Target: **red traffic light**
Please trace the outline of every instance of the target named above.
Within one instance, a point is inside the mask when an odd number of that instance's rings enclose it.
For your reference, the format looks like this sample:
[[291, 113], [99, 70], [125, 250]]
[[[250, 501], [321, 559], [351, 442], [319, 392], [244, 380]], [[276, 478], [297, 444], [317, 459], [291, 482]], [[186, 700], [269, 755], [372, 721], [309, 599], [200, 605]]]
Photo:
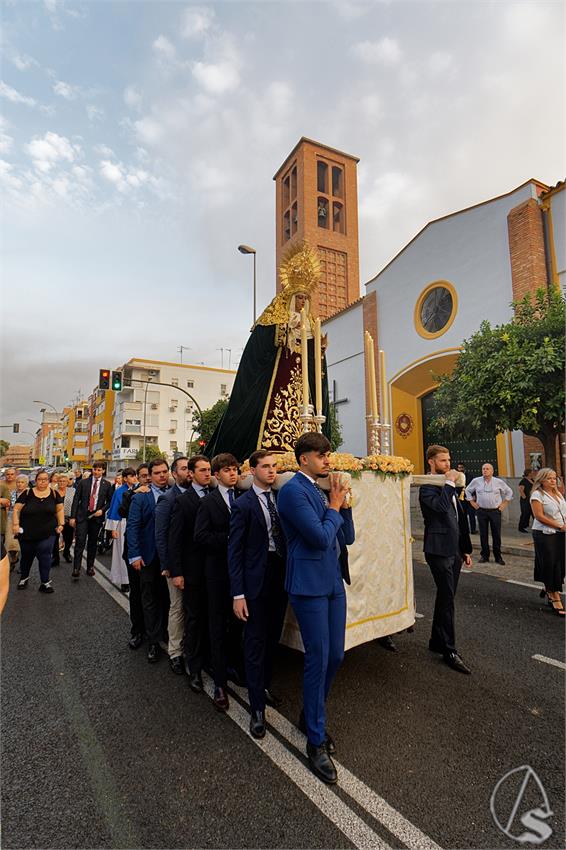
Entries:
[[99, 390], [106, 390], [110, 389], [110, 370], [106, 369], [99, 369]]
[[206, 441], [201, 439], [200, 441], [199, 439], [199, 447], [204, 448], [206, 444]]

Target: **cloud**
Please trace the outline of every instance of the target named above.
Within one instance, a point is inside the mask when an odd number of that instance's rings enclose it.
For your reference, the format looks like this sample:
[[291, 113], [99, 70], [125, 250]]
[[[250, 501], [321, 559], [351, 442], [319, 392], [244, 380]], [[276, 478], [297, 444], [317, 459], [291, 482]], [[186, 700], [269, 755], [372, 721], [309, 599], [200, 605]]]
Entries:
[[215, 14], [214, 10], [210, 8], [193, 6], [186, 9], [182, 15], [181, 24], [181, 34], [184, 38], [189, 39], [199, 38], [209, 31], [215, 18]]
[[211, 63], [196, 62], [193, 67], [193, 75], [197, 81], [208, 93], [218, 95], [237, 89], [240, 83], [240, 76], [237, 68], [227, 62], [223, 62], [215, 64]]
[[20, 53], [14, 50], [8, 50], [7, 55], [9, 60], [18, 70], [23, 71], [29, 70], [32, 67], [36, 67], [40, 64], [33, 58], [28, 55]]
[[104, 144], [99, 144], [94, 147], [94, 151], [98, 154], [108, 159], [115, 156], [114, 151], [108, 146]]
[[7, 189], [18, 190], [22, 187], [22, 182], [18, 177], [13, 174], [13, 165], [4, 160], [0, 160], [0, 182]]
[[100, 107], [93, 104], [87, 104], [86, 109], [87, 116], [91, 124], [101, 120], [105, 117], [105, 113], [104, 109]]
[[434, 51], [428, 59], [427, 64], [428, 69], [433, 76], [445, 74], [452, 70], [454, 66], [454, 58], [452, 54], [445, 51]]
[[70, 101], [76, 99], [78, 96], [80, 91], [79, 87], [70, 84], [63, 81], [57, 81], [53, 86], [54, 93], [63, 98]]
[[37, 106], [37, 101], [33, 98], [22, 94], [15, 89], [4, 82], [0, 80], [0, 96], [3, 97], [13, 103], [17, 104], [21, 104], [32, 107]]
[[[397, 171], [389, 171], [376, 178], [365, 188], [360, 205], [360, 217], [372, 219], [378, 221], [387, 217], [390, 213], [393, 206], [401, 206], [405, 207], [413, 205], [423, 197], [424, 192], [422, 187], [417, 180], [408, 173]], [[362, 169], [362, 182], [368, 182]]]
[[129, 108], [137, 110], [141, 108], [143, 99], [141, 94], [135, 86], [131, 85], [126, 87], [124, 91], [123, 96], [124, 101]]
[[176, 51], [175, 46], [171, 43], [167, 37], [161, 34], [152, 44], [152, 48], [154, 52], [159, 58], [172, 62], [176, 60]]
[[71, 143], [68, 139], [53, 132], [47, 132], [43, 138], [35, 138], [30, 143], [25, 146], [25, 150], [29, 153], [37, 170], [41, 172], [49, 172], [53, 166], [61, 162], [74, 162], [80, 154], [80, 147]]
[[9, 152], [12, 148], [13, 144], [13, 139], [6, 131], [9, 125], [7, 120], [2, 116], [0, 114], [0, 153], [5, 154]]
[[108, 160], [103, 160], [100, 164], [100, 173], [104, 179], [120, 188], [124, 182], [124, 175], [121, 166]]
[[364, 41], [354, 44], [351, 49], [354, 55], [359, 59], [366, 64], [371, 65], [379, 64], [387, 66], [397, 65], [402, 60], [402, 52], [399, 43], [396, 39], [389, 37], [384, 37], [378, 41]]

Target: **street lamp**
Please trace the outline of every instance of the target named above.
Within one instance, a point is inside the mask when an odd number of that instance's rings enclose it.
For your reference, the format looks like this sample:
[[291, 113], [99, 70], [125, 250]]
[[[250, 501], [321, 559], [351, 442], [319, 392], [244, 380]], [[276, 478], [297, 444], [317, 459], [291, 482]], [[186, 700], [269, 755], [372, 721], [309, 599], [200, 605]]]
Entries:
[[46, 405], [51, 408], [55, 413], [58, 417], [60, 415], [56, 408], [51, 404], [47, 402], [37, 400], [33, 400], [33, 403]]
[[238, 246], [238, 251], [243, 254], [253, 254], [253, 319], [254, 325], [256, 320], [256, 254], [256, 250], [252, 247], [242, 244]]

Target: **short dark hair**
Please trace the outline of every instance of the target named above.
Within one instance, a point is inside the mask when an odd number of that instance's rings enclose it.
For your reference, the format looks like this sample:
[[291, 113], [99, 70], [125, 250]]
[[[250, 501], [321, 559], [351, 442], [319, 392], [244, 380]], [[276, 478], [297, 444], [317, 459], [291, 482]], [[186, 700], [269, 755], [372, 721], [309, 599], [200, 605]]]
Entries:
[[106, 470], [106, 466], [104, 462], [100, 461], [95, 461], [92, 466], [92, 469], [100, 468], [104, 471]]
[[40, 468], [40, 469], [36, 471], [35, 478], [36, 481], [37, 479], [37, 477], [42, 474], [46, 474], [48, 476], [48, 480], [50, 480], [48, 470], [44, 468]]
[[426, 457], [427, 461], [435, 457], [439, 454], [444, 453], [449, 453], [449, 449], [441, 445], [433, 444], [427, 448]]
[[150, 476], [154, 468], [163, 465], [167, 466], [167, 470], [169, 470], [169, 465], [167, 461], [163, 456], [159, 458], [155, 458], [148, 464], [148, 469]]
[[136, 474], [139, 474], [144, 469], [149, 469], [149, 467], [147, 463], [143, 462], [138, 466], [136, 470]]
[[259, 449], [251, 454], [249, 460], [249, 464], [251, 468], [256, 468], [260, 460], [264, 459], [265, 457], [270, 456], [275, 453], [271, 451], [266, 449]]
[[320, 433], [316, 432], [310, 432], [302, 435], [298, 440], [295, 447], [295, 455], [296, 459], [299, 464], [301, 455], [312, 452], [325, 453], [331, 451], [331, 445], [327, 437]]
[[201, 454], [197, 454], [190, 457], [188, 461], [188, 467], [191, 472], [194, 472], [198, 462], [203, 461], [209, 464], [209, 458]]
[[239, 469], [239, 462], [233, 454], [225, 452], [214, 456], [211, 462], [211, 469], [213, 474], [225, 468], [234, 466]]
[[530, 473], [534, 470], [531, 468], [526, 468], [523, 473], [523, 477], [527, 477], [529, 473]]
[[176, 472], [177, 466], [179, 462], [180, 461], [184, 461], [189, 459], [185, 456], [179, 456], [174, 459], [171, 466], [171, 471], [172, 473]]
[[125, 477], [134, 476], [137, 474], [136, 470], [132, 467], [127, 467], [122, 470], [122, 475], [125, 479]]

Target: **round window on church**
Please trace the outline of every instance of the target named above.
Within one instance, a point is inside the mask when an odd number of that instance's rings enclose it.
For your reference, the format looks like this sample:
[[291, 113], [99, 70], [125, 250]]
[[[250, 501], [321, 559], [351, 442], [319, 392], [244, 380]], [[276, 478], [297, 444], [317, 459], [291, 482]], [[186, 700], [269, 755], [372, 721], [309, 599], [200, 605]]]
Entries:
[[435, 338], [440, 336], [448, 330], [454, 320], [457, 310], [457, 295], [453, 286], [448, 281], [436, 281], [426, 287], [419, 297], [415, 306], [414, 322], [417, 331], [423, 338]]

